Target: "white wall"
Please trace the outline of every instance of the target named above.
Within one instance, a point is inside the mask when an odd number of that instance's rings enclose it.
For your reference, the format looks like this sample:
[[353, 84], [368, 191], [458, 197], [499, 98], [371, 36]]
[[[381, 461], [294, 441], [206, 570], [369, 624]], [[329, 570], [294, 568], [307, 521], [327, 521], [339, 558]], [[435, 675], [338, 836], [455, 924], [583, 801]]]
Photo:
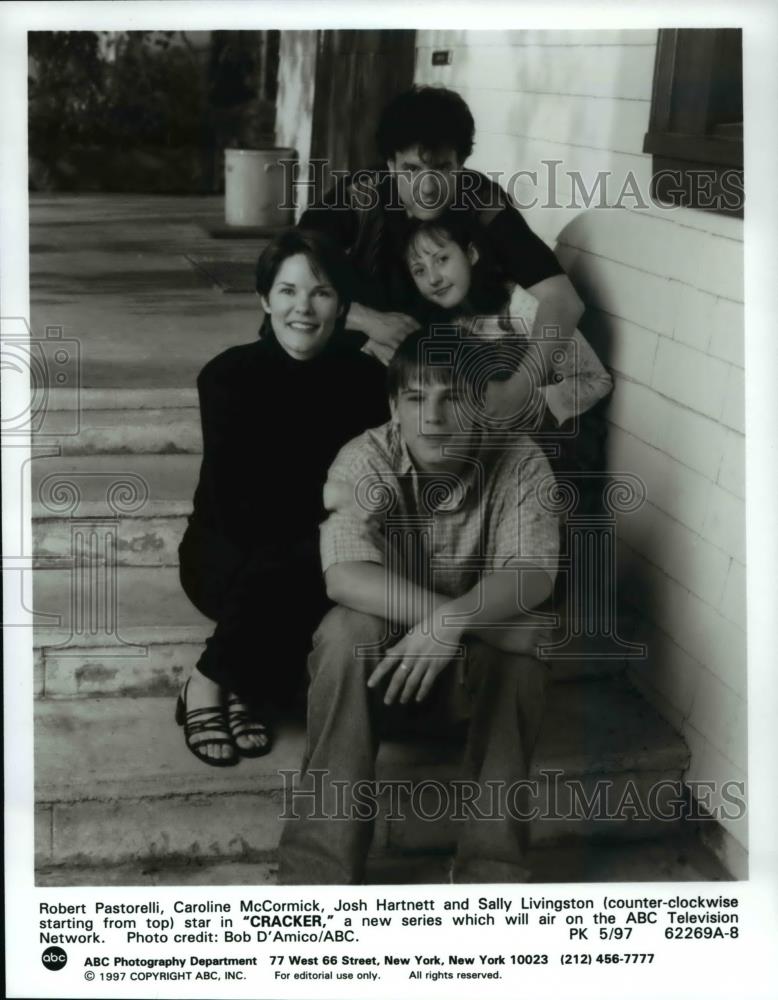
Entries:
[[[649, 117], [656, 31], [421, 32], [417, 34], [416, 81], [449, 85], [466, 97], [476, 119], [477, 143], [470, 165], [483, 171], [538, 172], [508, 185], [532, 227], [552, 246], [588, 306], [582, 326], [615, 375], [615, 390], [610, 408], [609, 467], [637, 472], [647, 484], [648, 502], [640, 512], [620, 519], [620, 585], [640, 613], [639, 638], [648, 643], [649, 658], [629, 670], [638, 687], [684, 735], [693, 754], [688, 780], [746, 780], [743, 279], [742, 221], [698, 211], [642, 209], [634, 196], [617, 208], [570, 207], [571, 171], [579, 171], [588, 191], [601, 171], [609, 172], [607, 192], [613, 200], [632, 176], [647, 202], [651, 158], [640, 152]], [[747, 830], [743, 820], [724, 824], [731, 835], [729, 864], [741, 871]], [[433, 49], [453, 49], [451, 66], [432, 67]], [[551, 185], [556, 185], [558, 207], [541, 207]], [[541, 161], [562, 160], [554, 175]]]

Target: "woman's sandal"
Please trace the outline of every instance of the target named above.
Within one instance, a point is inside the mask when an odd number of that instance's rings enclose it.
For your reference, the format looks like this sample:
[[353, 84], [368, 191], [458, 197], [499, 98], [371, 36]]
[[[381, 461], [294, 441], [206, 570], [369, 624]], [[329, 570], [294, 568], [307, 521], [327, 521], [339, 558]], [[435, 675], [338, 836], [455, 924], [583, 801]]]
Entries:
[[[233, 766], [240, 762], [237, 748], [229, 732], [224, 709], [220, 706], [212, 706], [187, 710], [186, 703], [189, 680], [187, 680], [178, 698], [175, 713], [175, 722], [184, 728], [185, 743], [190, 752], [205, 764], [216, 767], [224, 767]], [[208, 745], [229, 746], [232, 752], [226, 757], [211, 757], [204, 751]], [[193, 743], [191, 738], [205, 733], [213, 735]]]
[[[239, 755], [249, 758], [255, 758], [263, 756], [271, 751], [273, 743], [272, 735], [268, 725], [254, 718], [237, 695], [229, 694], [227, 701], [225, 713], [230, 732]], [[264, 737], [265, 741], [264, 745], [256, 746], [243, 746], [240, 741], [244, 738], [249, 736]]]

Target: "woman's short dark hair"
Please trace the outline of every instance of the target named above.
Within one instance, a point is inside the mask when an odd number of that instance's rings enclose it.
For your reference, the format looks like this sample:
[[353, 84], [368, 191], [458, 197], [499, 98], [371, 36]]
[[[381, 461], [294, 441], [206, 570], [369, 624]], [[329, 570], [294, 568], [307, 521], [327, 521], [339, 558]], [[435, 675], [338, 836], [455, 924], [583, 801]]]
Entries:
[[315, 275], [327, 278], [338, 296], [342, 316], [346, 314], [350, 306], [353, 293], [353, 276], [350, 263], [344, 251], [330, 237], [315, 231], [292, 228], [282, 232], [271, 241], [259, 256], [256, 267], [256, 291], [266, 298], [285, 259], [301, 254], [306, 257]]
[[454, 91], [438, 86], [417, 86], [397, 96], [386, 105], [381, 114], [376, 133], [376, 142], [379, 154], [383, 160], [393, 159], [398, 152], [417, 146], [425, 153], [436, 153], [445, 149], [454, 149], [461, 163], [471, 154], [474, 140], [475, 124], [468, 105], [460, 95]]

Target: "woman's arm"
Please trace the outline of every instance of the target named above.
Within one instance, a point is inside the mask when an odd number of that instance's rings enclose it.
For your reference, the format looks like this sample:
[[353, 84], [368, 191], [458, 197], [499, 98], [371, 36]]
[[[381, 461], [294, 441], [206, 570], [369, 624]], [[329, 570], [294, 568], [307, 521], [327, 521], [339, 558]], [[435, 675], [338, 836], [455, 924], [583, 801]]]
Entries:
[[588, 342], [579, 331], [575, 330], [571, 339], [557, 347], [564, 355], [564, 360], [552, 362], [552, 369], [556, 379], [542, 389], [547, 406], [560, 425], [566, 420], [583, 413], [608, 394], [612, 387], [612, 379]]
[[559, 328], [559, 335], [563, 338], [571, 338], [584, 311], [584, 305], [566, 274], [559, 274], [545, 279], [525, 289], [539, 302], [532, 333], [533, 338], [542, 337], [543, 328], [549, 326]]
[[[534, 346], [538, 364], [524, 364], [505, 382], [490, 383], [486, 393], [492, 415], [501, 416], [520, 413], [525, 407], [532, 407], [532, 413], [539, 404], [548, 409], [558, 425], [588, 409], [607, 395], [612, 386], [612, 379], [583, 335], [574, 327], [569, 333], [557, 324], [553, 324], [554, 335], [546, 335], [547, 324], [543, 318], [554, 314], [545, 302], [538, 302], [533, 293], [516, 285], [512, 291], [508, 309], [509, 317], [518, 334], [526, 336]], [[489, 335], [494, 335], [494, 325], [490, 320]]]

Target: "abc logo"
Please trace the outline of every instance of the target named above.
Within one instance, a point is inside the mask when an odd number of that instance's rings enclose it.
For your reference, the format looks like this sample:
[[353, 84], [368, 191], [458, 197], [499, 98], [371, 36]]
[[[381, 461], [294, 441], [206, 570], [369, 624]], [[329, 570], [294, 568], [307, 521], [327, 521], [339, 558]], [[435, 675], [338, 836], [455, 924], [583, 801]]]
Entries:
[[67, 961], [67, 954], [63, 948], [56, 946], [49, 946], [42, 954], [41, 959], [44, 966], [51, 971], [58, 971], [64, 967]]

